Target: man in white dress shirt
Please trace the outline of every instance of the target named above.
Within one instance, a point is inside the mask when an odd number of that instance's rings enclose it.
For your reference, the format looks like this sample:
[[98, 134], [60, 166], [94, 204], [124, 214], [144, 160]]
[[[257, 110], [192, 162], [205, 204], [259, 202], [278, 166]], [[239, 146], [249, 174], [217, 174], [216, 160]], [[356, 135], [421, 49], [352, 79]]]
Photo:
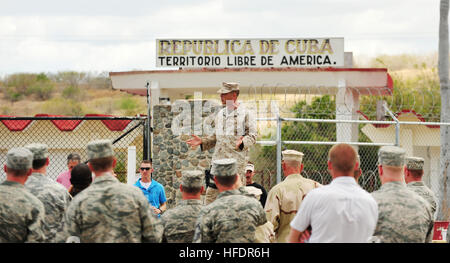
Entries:
[[377, 204], [373, 197], [359, 186], [356, 181], [354, 176], [354, 172], [358, 166], [356, 151], [350, 145], [341, 143], [334, 146], [330, 149], [328, 158], [328, 168], [333, 179], [330, 184], [310, 191], [301, 204], [299, 209], [294, 219], [290, 223], [291, 229], [289, 239], [290, 242], [302, 242], [309, 238], [308, 242], [315, 243], [361, 243], [368, 242], [372, 235], [375, 229], [378, 217], [378, 209]]

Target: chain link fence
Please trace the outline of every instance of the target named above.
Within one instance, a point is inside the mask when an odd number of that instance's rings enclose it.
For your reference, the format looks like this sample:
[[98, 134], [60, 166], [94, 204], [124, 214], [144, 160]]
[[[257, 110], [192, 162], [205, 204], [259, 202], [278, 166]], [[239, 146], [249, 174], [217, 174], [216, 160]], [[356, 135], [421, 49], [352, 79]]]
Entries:
[[[310, 120], [310, 122], [300, 121], [282, 121], [281, 130], [281, 150], [289, 149], [293, 149], [304, 153], [303, 161], [304, 167], [302, 174], [305, 178], [312, 179], [324, 185], [330, 183], [332, 179], [327, 167], [328, 153], [330, 149], [336, 143], [336, 127], [339, 121], [333, 120]], [[250, 150], [250, 162], [254, 163], [256, 172], [255, 180], [261, 184], [267, 189], [271, 189], [277, 182], [277, 152], [275, 130], [267, 136], [263, 136], [259, 133], [258, 143]], [[361, 187], [370, 192], [377, 190], [381, 184], [378, 177], [377, 164], [378, 159], [377, 154], [379, 148], [383, 145], [393, 145], [393, 143], [383, 143], [377, 144], [372, 142], [362, 133], [358, 141], [354, 143], [360, 157], [362, 174], [359, 178], [359, 183]], [[336, 121], [336, 123], [324, 123], [324, 121]], [[259, 119], [259, 123], [268, 122]], [[281, 181], [286, 177], [280, 176]], [[363, 127], [363, 124], [355, 125]]]
[[[280, 156], [277, 150], [294, 149], [304, 153], [303, 164], [304, 162], [303, 176], [314, 180], [322, 184], [327, 184], [332, 180], [327, 168], [327, 157], [329, 149], [339, 141], [350, 142], [339, 137], [353, 134], [350, 141], [357, 148], [361, 162], [362, 175], [359, 179], [359, 184], [370, 193], [380, 188], [377, 165], [377, 152], [381, 146], [397, 144], [407, 150], [408, 155], [425, 158], [424, 181], [437, 195], [442, 185], [440, 178], [440, 126], [449, 124], [434, 122], [427, 122], [422, 115], [413, 110], [399, 110], [392, 117], [384, 121], [369, 120], [376, 114], [358, 113], [357, 118], [338, 120], [335, 115], [340, 113], [336, 109], [334, 96], [323, 95], [310, 97], [306, 101], [297, 101], [280, 105], [277, 98], [266, 100], [250, 100], [245, 102], [256, 109], [258, 132], [257, 144], [250, 151], [249, 161], [255, 164], [256, 175], [254, 180], [262, 185], [269, 191], [275, 184], [284, 179], [277, 160]], [[49, 146], [50, 163], [47, 174], [49, 178], [56, 179], [60, 173], [67, 170], [67, 156], [71, 153], [79, 153], [83, 161], [87, 160], [85, 149], [88, 142], [95, 139], [109, 139], [114, 141], [117, 164], [115, 171], [120, 181], [126, 182], [127, 172], [127, 146], [136, 146], [137, 166], [146, 157], [148, 149], [145, 137], [145, 117], [108, 117], [96, 116], [74, 117], [58, 117], [48, 116], [20, 117], [0, 116], [0, 163], [6, 163], [6, 154], [9, 149], [35, 142], [44, 143]], [[4, 171], [0, 168], [0, 182], [5, 179]]]
[[[121, 182], [126, 182], [127, 176], [127, 155], [129, 146], [136, 146], [136, 163], [138, 166], [144, 157], [144, 124], [146, 118], [138, 117], [108, 117], [96, 116], [74, 117], [62, 117], [40, 116], [36, 115], [35, 117], [10, 117], [4, 116], [0, 117], [0, 163], [5, 164], [8, 150], [15, 147], [21, 147], [31, 143], [43, 143], [48, 145], [49, 157], [50, 162], [47, 171], [47, 176], [55, 181], [61, 172], [68, 170], [67, 163], [67, 156], [71, 153], [76, 153], [80, 155], [82, 163], [87, 161], [86, 146], [89, 141], [99, 139], [108, 139], [113, 141], [117, 163], [114, 171]], [[4, 181], [6, 176], [2, 168], [0, 174], [0, 181]]]
[[[426, 94], [413, 100], [409, 100], [397, 92], [398, 98], [391, 98], [384, 104], [388, 107], [394, 107], [395, 111], [390, 117], [386, 112], [379, 121], [373, 119], [379, 117], [376, 103], [384, 98], [381, 94], [373, 94], [368, 98], [364, 96], [360, 98], [361, 104], [359, 110], [352, 113], [351, 118], [337, 119], [336, 115], [344, 115], [350, 111], [336, 107], [336, 95], [305, 96], [300, 101], [298, 95], [286, 96], [280, 98], [273, 96], [264, 102], [252, 98], [245, 103], [252, 105], [258, 116], [258, 143], [250, 151], [250, 162], [255, 164], [256, 175], [255, 180], [268, 190], [285, 177], [277, 175], [277, 143], [281, 144], [281, 151], [288, 149], [294, 149], [305, 153], [303, 160], [304, 165], [303, 176], [317, 181], [323, 184], [328, 184], [332, 180], [327, 168], [327, 157], [329, 149], [339, 141], [349, 142], [357, 148], [361, 163], [362, 174], [359, 180], [359, 185], [369, 192], [376, 191], [381, 185], [378, 175], [378, 158], [377, 154], [380, 147], [386, 145], [398, 145], [406, 150], [408, 156], [417, 156], [425, 159], [425, 164], [423, 182], [437, 194], [442, 184], [440, 180], [440, 128], [450, 124], [431, 121], [438, 119], [440, 113], [437, 111], [420, 114], [416, 110], [423, 110], [427, 107], [438, 108], [436, 97], [428, 107], [423, 98]], [[406, 108], [394, 104], [398, 100], [402, 101]]]

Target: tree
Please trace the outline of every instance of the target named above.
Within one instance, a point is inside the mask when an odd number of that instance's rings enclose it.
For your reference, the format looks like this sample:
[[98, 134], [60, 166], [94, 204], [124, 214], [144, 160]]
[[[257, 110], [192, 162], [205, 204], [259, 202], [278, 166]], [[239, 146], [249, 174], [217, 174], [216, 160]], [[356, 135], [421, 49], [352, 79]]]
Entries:
[[[448, 26], [449, 4], [449, 0], [441, 0], [440, 5], [439, 41], [439, 57], [438, 64], [441, 93], [441, 122], [445, 122], [450, 123], [450, 104], [449, 75], [449, 30]], [[449, 178], [450, 174], [450, 126], [441, 126], [440, 130], [441, 136], [440, 170], [440, 180], [439, 192], [437, 195], [439, 199], [439, 203], [438, 220], [444, 220], [448, 219], [448, 214], [450, 203], [450, 182]]]
[[40, 100], [46, 100], [50, 99], [54, 90], [54, 85], [50, 79], [43, 73], [42, 73], [38, 75], [37, 75], [35, 80], [26, 90], [27, 94], [33, 94]]
[[68, 71], [64, 71], [62, 72], [58, 72], [54, 77], [56, 82], [62, 83], [66, 86], [78, 87], [86, 78], [86, 73], [82, 72]]
[[[296, 122], [284, 122], [281, 130], [282, 136], [282, 141], [305, 141], [336, 142], [336, 123], [312, 122]], [[284, 149], [293, 149], [304, 153], [303, 161], [304, 167], [303, 175], [308, 178], [315, 180], [323, 184], [327, 184], [332, 180], [331, 176], [328, 172], [327, 159], [328, 153], [332, 145], [298, 144], [293, 145], [283, 145]], [[295, 118], [318, 119], [336, 119], [336, 106], [334, 96], [330, 95], [316, 96], [309, 105], [306, 101], [300, 101], [293, 106], [290, 110], [295, 114]], [[369, 146], [360, 146], [358, 150], [361, 156], [361, 168], [364, 172], [363, 176], [360, 178], [360, 182], [364, 182], [363, 187], [370, 192], [375, 190], [380, 186], [372, 172], [377, 170], [377, 152], [379, 147]], [[255, 162], [258, 169], [264, 168], [264, 170], [276, 170], [276, 163], [272, 160], [276, 160], [276, 148], [273, 146], [264, 146], [258, 156]], [[360, 131], [359, 136], [359, 142], [370, 142], [370, 140]], [[272, 137], [270, 133], [265, 139]], [[360, 129], [365, 125], [360, 125]]]

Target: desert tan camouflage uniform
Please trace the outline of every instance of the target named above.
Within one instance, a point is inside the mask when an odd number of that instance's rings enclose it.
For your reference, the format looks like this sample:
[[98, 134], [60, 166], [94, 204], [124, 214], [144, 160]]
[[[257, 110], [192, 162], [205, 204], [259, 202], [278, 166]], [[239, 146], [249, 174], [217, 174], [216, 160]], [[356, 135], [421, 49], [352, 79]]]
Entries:
[[[125, 242], [131, 243], [140, 242], [160, 242], [163, 230], [158, 218], [152, 214], [148, 201], [139, 189], [133, 186], [124, 184], [120, 182], [109, 172], [96, 177], [91, 185], [76, 196], [70, 204], [65, 217], [66, 221], [65, 228], [66, 238], [73, 236], [78, 237], [81, 242], [98, 242], [102, 243]], [[111, 142], [107, 140], [100, 140], [89, 143], [87, 147], [87, 152], [89, 160], [113, 156], [113, 150]]]
[[[163, 237], [163, 242], [176, 243], [191, 243], [193, 240], [195, 229], [195, 224], [201, 209], [202, 209], [203, 205], [201, 200], [191, 199], [189, 200], [181, 200], [176, 207], [167, 210], [161, 217], [164, 228]], [[183, 171], [181, 183], [182, 187], [193, 187], [201, 189], [204, 176], [203, 172], [199, 171]]]
[[[220, 193], [214, 202], [202, 208], [198, 219], [196, 223], [194, 239], [194, 243], [251, 243], [255, 242], [255, 232], [257, 227], [266, 223], [267, 221], [264, 211], [259, 201], [254, 198], [243, 194], [239, 188], [233, 190], [225, 191]], [[211, 173], [217, 176], [232, 176], [236, 174], [236, 161], [233, 159], [220, 159], [213, 162]]]
[[[248, 156], [249, 148], [256, 143], [257, 134], [256, 117], [254, 112], [250, 110], [242, 104], [232, 111], [229, 111], [226, 106], [218, 112], [214, 119], [213, 126], [215, 130], [214, 135], [202, 138], [201, 150], [205, 151], [214, 147], [214, 152], [212, 158], [211, 163], [216, 160], [230, 158], [236, 159], [237, 163], [237, 170], [242, 185], [245, 186], [245, 167], [248, 161]], [[224, 83], [222, 88], [217, 92], [222, 94], [236, 90], [239, 90], [238, 84], [232, 83]], [[208, 187], [205, 199], [205, 204], [208, 204], [214, 200], [218, 194], [217, 189]], [[236, 143], [241, 136], [243, 136], [243, 149], [236, 150]]]
[[[405, 183], [395, 181], [383, 184], [380, 189], [372, 193], [374, 198], [378, 204], [379, 215], [377, 225], [374, 234], [382, 243], [418, 243], [431, 242], [432, 238], [433, 221], [430, 207], [422, 197], [407, 188]], [[389, 166], [402, 168], [405, 161], [405, 150], [394, 146], [383, 146], [379, 151], [379, 164], [383, 166]]]
[[[257, 227], [255, 233], [255, 242], [258, 243], [271, 243], [275, 242], [275, 233], [273, 229], [273, 224], [269, 221], [266, 222], [266, 223]], [[244, 187], [240, 187], [239, 189], [242, 193], [244, 195], [256, 198], [258, 200], [260, 200], [260, 197], [262, 193], [262, 190], [257, 188], [253, 186], [246, 186]]]
[[[287, 243], [290, 230], [290, 223], [295, 216], [302, 201], [309, 192], [313, 189], [321, 186], [321, 184], [313, 180], [305, 178], [299, 174], [291, 174], [285, 178], [285, 180], [276, 185], [269, 191], [265, 207], [267, 218], [273, 225], [276, 236], [276, 242], [281, 243]], [[302, 162], [302, 153], [292, 150], [286, 150], [282, 152], [283, 154], [283, 160], [287, 161], [292, 160]]]
[[[11, 242], [11, 243], [28, 242], [45, 242], [45, 236], [42, 229], [44, 220], [45, 211], [42, 202], [33, 195], [27, 191], [23, 184], [7, 180], [0, 184], [0, 243]], [[7, 159], [6, 166], [11, 169], [20, 170], [29, 170], [31, 167], [33, 154], [27, 148], [14, 148], [7, 152]]]
[[[39, 173], [33, 173], [28, 179], [25, 184], [26, 189], [30, 191], [34, 195], [44, 204], [45, 212], [45, 221], [44, 232], [47, 238], [46, 242], [58, 242], [60, 241], [57, 235], [63, 231], [64, 223], [64, 215], [71, 199], [71, 197], [66, 188], [60, 184], [50, 179], [43, 174]], [[35, 143], [24, 146], [33, 153], [33, 160], [43, 160], [48, 158], [48, 152], [46, 144], [37, 144]]]

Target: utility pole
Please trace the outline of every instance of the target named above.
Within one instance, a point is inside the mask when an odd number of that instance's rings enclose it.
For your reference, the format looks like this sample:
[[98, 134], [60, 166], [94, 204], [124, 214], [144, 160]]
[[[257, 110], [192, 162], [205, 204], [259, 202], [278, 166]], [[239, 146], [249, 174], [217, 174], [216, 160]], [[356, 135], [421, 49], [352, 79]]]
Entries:
[[[440, 82], [441, 100], [441, 122], [450, 123], [450, 106], [449, 73], [449, 29], [448, 25], [449, 5], [449, 0], [440, 0], [440, 15], [439, 32], [438, 69]], [[440, 128], [441, 141], [440, 160], [440, 165], [439, 192], [437, 196], [439, 200], [439, 210], [437, 219], [441, 221], [449, 221], [450, 205], [450, 126], [442, 125]]]

